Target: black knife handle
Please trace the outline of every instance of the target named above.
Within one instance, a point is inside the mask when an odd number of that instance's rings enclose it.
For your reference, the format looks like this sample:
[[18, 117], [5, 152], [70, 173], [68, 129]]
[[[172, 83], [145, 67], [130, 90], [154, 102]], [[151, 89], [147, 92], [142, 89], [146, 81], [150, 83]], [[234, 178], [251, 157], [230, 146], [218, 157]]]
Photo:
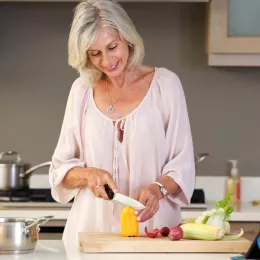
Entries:
[[112, 200], [114, 197], [114, 193], [112, 189], [110, 188], [108, 184], [106, 184], [104, 185], [105, 189], [105, 190], [110, 200]]

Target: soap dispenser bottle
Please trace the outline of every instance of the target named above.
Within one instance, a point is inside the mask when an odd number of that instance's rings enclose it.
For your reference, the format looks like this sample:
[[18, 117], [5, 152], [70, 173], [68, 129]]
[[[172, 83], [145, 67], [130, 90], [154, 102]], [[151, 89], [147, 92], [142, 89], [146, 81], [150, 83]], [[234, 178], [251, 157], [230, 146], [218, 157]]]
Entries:
[[230, 200], [231, 204], [235, 205], [240, 204], [241, 200], [240, 199], [241, 185], [241, 181], [239, 175], [238, 165], [238, 161], [236, 160], [228, 160], [228, 178], [226, 184], [226, 194], [229, 194], [230, 196]]

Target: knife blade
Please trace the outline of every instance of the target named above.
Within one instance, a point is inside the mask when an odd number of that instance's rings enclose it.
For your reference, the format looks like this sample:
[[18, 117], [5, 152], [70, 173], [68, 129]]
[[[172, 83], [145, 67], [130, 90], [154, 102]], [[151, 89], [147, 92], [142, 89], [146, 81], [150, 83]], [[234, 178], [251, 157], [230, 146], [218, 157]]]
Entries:
[[111, 200], [115, 203], [118, 203], [124, 206], [127, 206], [132, 208], [138, 210], [144, 209], [145, 207], [143, 204], [136, 200], [130, 197], [124, 195], [120, 193], [114, 193], [112, 189], [110, 188], [108, 184], [104, 184], [105, 190], [110, 200]]

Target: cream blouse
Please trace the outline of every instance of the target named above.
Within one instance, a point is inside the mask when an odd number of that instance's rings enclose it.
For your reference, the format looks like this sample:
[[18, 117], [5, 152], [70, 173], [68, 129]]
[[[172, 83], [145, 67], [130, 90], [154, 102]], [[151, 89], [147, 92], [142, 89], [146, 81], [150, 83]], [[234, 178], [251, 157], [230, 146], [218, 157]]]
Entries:
[[[106, 170], [111, 173], [121, 193], [133, 197], [137, 191], [161, 177], [167, 175], [174, 179], [181, 188], [179, 193], [160, 200], [160, 207], [156, 214], [149, 220], [139, 225], [140, 232], [144, 232], [144, 226], [148, 226], [149, 230], [166, 226], [171, 227], [181, 222], [181, 215], [180, 206], [189, 204], [195, 186], [195, 172], [193, 144], [185, 97], [180, 80], [176, 74], [165, 68], [156, 68], [149, 90], [138, 107], [125, 117], [115, 121], [109, 118], [98, 109], [93, 98], [93, 90], [82, 75], [73, 83], [68, 99], [59, 139], [52, 158], [52, 163], [49, 173], [49, 179], [53, 198], [60, 203], [66, 203], [75, 198], [69, 214], [63, 235], [63, 240], [77, 241], [78, 232], [120, 232], [120, 215], [122, 206], [94, 196], [89, 188], [85, 186], [73, 189], [65, 189], [60, 184], [66, 173], [73, 167], [94, 167]], [[125, 132], [121, 143], [117, 137], [119, 127]]]

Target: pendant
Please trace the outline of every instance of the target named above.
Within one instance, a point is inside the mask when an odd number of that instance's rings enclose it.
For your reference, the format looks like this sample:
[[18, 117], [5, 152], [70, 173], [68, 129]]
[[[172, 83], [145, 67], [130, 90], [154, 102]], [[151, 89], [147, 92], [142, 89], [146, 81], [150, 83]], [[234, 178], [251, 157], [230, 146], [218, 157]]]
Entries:
[[109, 113], [113, 113], [114, 109], [113, 110], [113, 105], [112, 104], [108, 107], [107, 108], [107, 112]]

